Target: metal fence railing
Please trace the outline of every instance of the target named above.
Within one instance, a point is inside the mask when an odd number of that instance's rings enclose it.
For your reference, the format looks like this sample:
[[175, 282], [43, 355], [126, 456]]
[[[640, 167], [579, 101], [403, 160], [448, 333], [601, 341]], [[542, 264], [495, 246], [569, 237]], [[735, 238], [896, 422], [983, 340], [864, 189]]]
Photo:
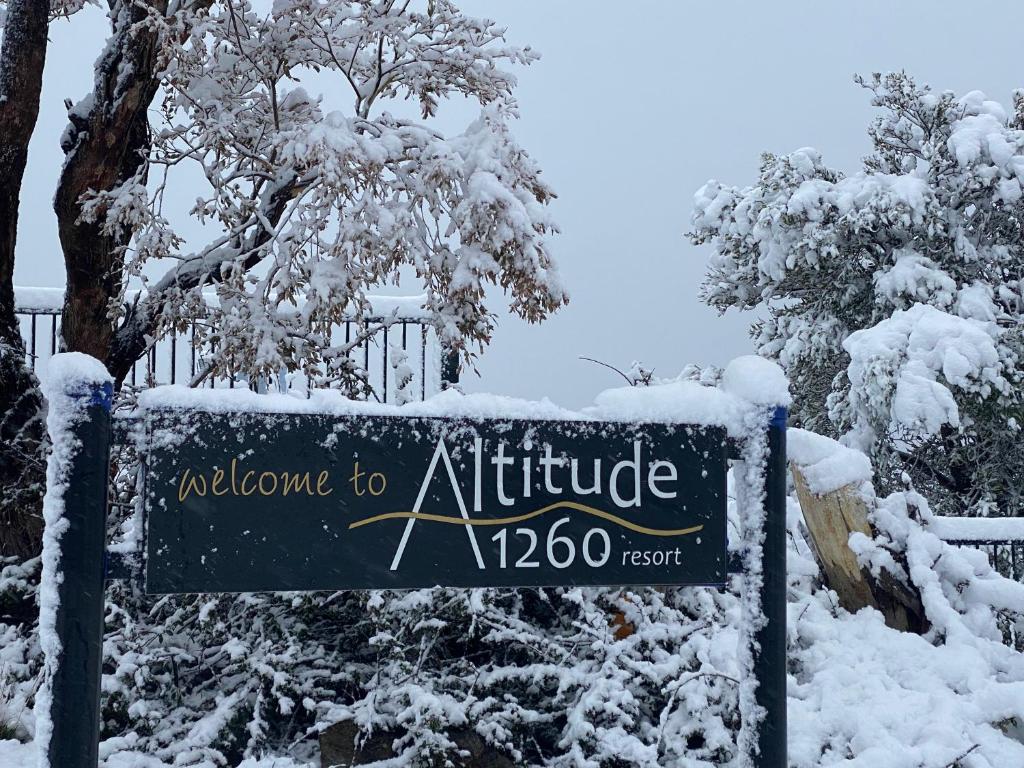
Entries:
[[[986, 554], [994, 569], [1003, 576], [1024, 583], [1024, 518], [976, 518], [936, 517], [930, 521], [929, 528], [947, 543], [977, 549]], [[1024, 651], [1024, 629], [1010, 616], [1003, 615], [999, 620], [1004, 642], [1018, 650]]]
[[[392, 365], [392, 346], [402, 349], [407, 355], [406, 363], [412, 371], [411, 393], [421, 400], [442, 389], [442, 377], [447, 382], [457, 382], [457, 364], [451, 355], [445, 353], [433, 329], [419, 306], [418, 297], [378, 297], [368, 297], [372, 311], [368, 317], [342, 321], [335, 328], [336, 340], [348, 343], [367, 325], [387, 323], [349, 353], [363, 369], [376, 397], [383, 402], [393, 401], [397, 386]], [[193, 325], [186, 334], [174, 333], [157, 341], [134, 365], [126, 381], [134, 386], [151, 386], [159, 384], [190, 384], [204, 368], [209, 351], [200, 348]], [[59, 350], [63, 289], [15, 287], [16, 310], [29, 364], [34, 370]], [[205, 387], [233, 388], [238, 386], [249, 387], [249, 382], [237, 377], [210, 377], [202, 382]]]
[[990, 517], [968, 518], [942, 516], [933, 518], [929, 523], [929, 529], [949, 544], [974, 548], [986, 553], [993, 567], [1005, 577], [1024, 582], [1024, 518]]

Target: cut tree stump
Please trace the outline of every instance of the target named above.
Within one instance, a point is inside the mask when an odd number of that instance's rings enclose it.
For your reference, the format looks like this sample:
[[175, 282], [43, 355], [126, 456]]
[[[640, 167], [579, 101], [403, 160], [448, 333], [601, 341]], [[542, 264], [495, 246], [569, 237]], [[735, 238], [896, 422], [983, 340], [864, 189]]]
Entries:
[[927, 629], [927, 622], [919, 595], [884, 570], [878, 579], [858, 564], [856, 554], [848, 547], [851, 533], [859, 532], [870, 538], [874, 535], [868, 517], [867, 505], [855, 487], [850, 485], [820, 496], [810, 491], [803, 473], [796, 464], [790, 466], [799, 501], [815, 555], [822, 570], [826, 585], [836, 592], [841, 606], [852, 613], [866, 607], [873, 607], [883, 614], [887, 625], [897, 630], [921, 633]]

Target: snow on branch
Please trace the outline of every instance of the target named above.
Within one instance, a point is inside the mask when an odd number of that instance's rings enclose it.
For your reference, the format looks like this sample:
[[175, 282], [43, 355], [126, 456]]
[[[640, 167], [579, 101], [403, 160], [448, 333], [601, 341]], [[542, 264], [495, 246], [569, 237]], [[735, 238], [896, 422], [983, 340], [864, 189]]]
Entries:
[[[301, 0], [276, 4], [268, 16], [238, 2], [213, 3], [173, 45], [163, 77], [164, 97], [148, 163], [166, 175], [192, 165], [209, 185], [190, 212], [218, 235], [191, 252], [161, 214], [163, 183], [145, 199], [134, 181], [86, 202], [86, 216], [109, 216], [109, 226], [130, 228], [135, 234], [126, 252], [128, 274], [142, 276], [145, 263], [174, 260], [178, 263], [150, 286], [148, 298], [125, 312], [115, 345], [128, 357], [143, 341], [195, 320], [213, 330], [204, 343], [230, 336], [233, 348], [216, 365], [252, 376], [302, 367], [332, 384], [330, 328], [341, 316], [367, 313], [367, 293], [404, 275], [418, 282], [425, 294], [423, 306], [440, 337], [470, 353], [490, 341], [495, 316], [486, 299], [490, 285], [506, 291], [511, 311], [531, 322], [541, 320], [568, 301], [547, 243], [557, 229], [545, 206], [554, 196], [534, 162], [512, 137], [514, 78], [501, 65], [530, 64], [536, 53], [504, 43], [504, 30], [490, 21], [465, 15], [448, 2], [399, 4], [366, 1], [346, 4]], [[382, 109], [386, 102], [409, 98], [419, 101], [424, 121], [434, 116], [438, 100], [457, 93], [480, 103], [481, 115], [460, 134], [446, 138], [427, 123], [398, 117]], [[323, 109], [323, 96], [310, 93], [300, 82], [309, 71], [321, 72], [352, 90], [353, 112]], [[212, 286], [219, 296], [214, 309], [194, 299], [197, 293]]]

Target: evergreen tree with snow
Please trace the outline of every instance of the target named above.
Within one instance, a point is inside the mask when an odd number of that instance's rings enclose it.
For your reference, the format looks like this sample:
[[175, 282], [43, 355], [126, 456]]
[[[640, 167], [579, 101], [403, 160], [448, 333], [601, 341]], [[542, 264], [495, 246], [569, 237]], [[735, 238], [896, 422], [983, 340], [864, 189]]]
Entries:
[[764, 154], [757, 182], [741, 189], [711, 181], [696, 194], [692, 241], [714, 247], [702, 297], [721, 312], [731, 308], [759, 310], [762, 317], [751, 330], [761, 355], [780, 361], [792, 379], [796, 420], [808, 428], [835, 435], [873, 455], [882, 486], [896, 487], [910, 481], [929, 496], [942, 511], [959, 514], [1024, 515], [1024, 497], [1018, 479], [1024, 456], [1019, 432], [1022, 425], [1024, 270], [1024, 94], [1017, 94], [1012, 111], [978, 93], [935, 92], [902, 72], [857, 79], [882, 112], [869, 129], [872, 149], [858, 172], [847, 174], [826, 165], [818, 152], [804, 148], [786, 155]]

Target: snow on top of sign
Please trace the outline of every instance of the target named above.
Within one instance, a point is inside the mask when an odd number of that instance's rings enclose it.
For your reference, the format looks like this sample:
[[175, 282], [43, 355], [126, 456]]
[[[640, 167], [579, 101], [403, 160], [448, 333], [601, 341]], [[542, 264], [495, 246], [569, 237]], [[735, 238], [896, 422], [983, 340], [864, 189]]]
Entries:
[[767, 359], [754, 355], [748, 355], [733, 359], [725, 368], [722, 374], [721, 389], [747, 402], [759, 405], [788, 407], [791, 402], [787, 378], [779, 365]]
[[[771, 405], [789, 403], [783, 372], [773, 363], [741, 358], [744, 362], [732, 370], [730, 385], [716, 388], [685, 380], [644, 387], [629, 387], [606, 390], [597, 396], [593, 405], [578, 411], [564, 408], [546, 399], [531, 401], [485, 393], [463, 394], [454, 389], [442, 392], [424, 401], [399, 405], [350, 400], [334, 390], [314, 390], [306, 397], [287, 394], [261, 394], [239, 389], [198, 389], [175, 385], [155, 387], [139, 393], [139, 404], [142, 409], [178, 408], [199, 409], [221, 413], [240, 412], [383, 416], [413, 416], [493, 419], [512, 418], [555, 420], [662, 422], [725, 426], [733, 436], [744, 435], [749, 415]], [[758, 382], [742, 384], [743, 373], [757, 376]]]
[[787, 431], [787, 458], [800, 468], [812, 493], [820, 495], [828, 493], [847, 485], [859, 485], [872, 480], [872, 467], [869, 458], [860, 451], [847, 447], [832, 439], [806, 430], [792, 428]]
[[453, 389], [442, 392], [424, 401], [411, 402], [403, 406], [350, 399], [335, 390], [311, 390], [306, 397], [289, 394], [259, 394], [245, 389], [200, 389], [177, 385], [152, 387], [139, 393], [138, 403], [142, 409], [165, 408], [199, 409], [216, 413], [233, 413], [238, 412], [342, 415], [349, 416], [407, 416], [485, 418], [523, 418], [572, 420], [581, 418], [580, 414], [560, 407], [547, 400], [531, 401], [490, 394], [463, 394]]
[[629, 420], [649, 422], [666, 421], [713, 425], [734, 426], [739, 424], [743, 413], [749, 410], [750, 405], [718, 388], [704, 386], [696, 382], [683, 380], [646, 387], [628, 387], [609, 389], [597, 395], [594, 405], [583, 412], [592, 418], [614, 421]]

